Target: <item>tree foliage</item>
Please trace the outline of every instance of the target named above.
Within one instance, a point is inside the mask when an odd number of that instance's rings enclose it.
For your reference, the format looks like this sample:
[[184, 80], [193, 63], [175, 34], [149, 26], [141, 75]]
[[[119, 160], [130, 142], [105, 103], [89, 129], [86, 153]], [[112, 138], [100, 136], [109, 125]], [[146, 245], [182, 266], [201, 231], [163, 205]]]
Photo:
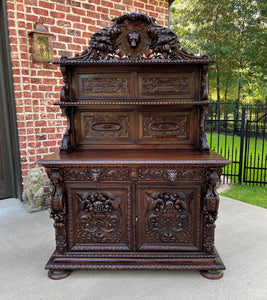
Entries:
[[266, 77], [266, 11], [267, 9], [265, 0], [222, 0], [218, 1], [210, 0], [177, 0], [172, 4], [171, 11], [171, 27], [177, 34], [182, 46], [194, 54], [207, 53], [217, 62], [209, 69], [208, 81], [211, 98], [220, 101], [236, 100], [245, 102], [258, 101], [264, 102], [267, 96]]

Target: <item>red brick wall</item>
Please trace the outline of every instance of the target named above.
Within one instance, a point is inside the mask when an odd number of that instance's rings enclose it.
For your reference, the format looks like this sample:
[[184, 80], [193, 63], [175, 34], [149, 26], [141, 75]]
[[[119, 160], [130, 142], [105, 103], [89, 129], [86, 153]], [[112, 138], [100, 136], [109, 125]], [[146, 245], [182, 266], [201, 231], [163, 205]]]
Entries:
[[59, 99], [59, 92], [63, 84], [61, 72], [58, 67], [45, 63], [36, 63], [32, 61], [32, 48], [29, 34], [34, 28], [35, 22], [40, 19], [49, 33], [53, 33], [54, 60], [58, 60], [63, 54], [71, 56], [82, 51], [87, 45], [92, 34], [101, 28], [111, 25], [111, 19], [124, 13], [133, 11], [146, 13], [156, 18], [159, 25], [168, 26], [168, 0], [115, 0], [111, 1], [103, 0], [82, 0], [78, 1], [64, 0], [7, 0], [8, 20], [15, 96], [22, 169], [24, 179], [29, 169], [35, 167], [34, 162], [44, 156], [58, 150], [63, 134], [66, 129], [66, 120], [61, 115], [60, 109], [51, 105]]

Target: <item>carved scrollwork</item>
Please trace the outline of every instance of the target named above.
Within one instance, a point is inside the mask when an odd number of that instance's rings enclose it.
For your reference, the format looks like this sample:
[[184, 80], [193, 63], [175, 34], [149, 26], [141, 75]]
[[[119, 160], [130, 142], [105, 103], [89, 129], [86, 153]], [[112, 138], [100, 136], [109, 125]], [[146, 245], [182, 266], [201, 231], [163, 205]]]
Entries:
[[192, 239], [191, 225], [192, 221], [192, 214], [190, 208], [190, 202], [193, 197], [193, 193], [188, 194], [184, 192], [179, 192], [175, 193], [169, 192], [155, 192], [151, 194], [146, 194], [146, 199], [148, 204], [145, 216], [146, 222], [145, 229], [146, 241], [153, 242], [164, 242], [168, 243], [179, 242], [190, 242]]
[[146, 14], [133, 12], [124, 14], [119, 17], [113, 19], [113, 24], [110, 26], [99, 30], [93, 35], [89, 44], [89, 47], [84, 50], [81, 55], [77, 54], [75, 57], [69, 58], [66, 56], [62, 56], [60, 62], [62, 64], [74, 61], [81, 61], [118, 60], [160, 60], [164, 59], [172, 61], [177, 60], [191, 60], [208, 62], [211, 61], [208, 55], [199, 56], [195, 56], [186, 52], [184, 49], [180, 49], [180, 43], [175, 33], [168, 28], [157, 25], [155, 18], [147, 16]]
[[54, 226], [56, 233], [56, 250], [60, 253], [64, 253], [67, 249], [67, 245], [66, 222], [66, 202], [64, 197], [62, 181], [62, 177], [58, 170], [51, 169], [47, 169], [47, 172], [53, 186], [52, 192], [48, 197], [48, 206], [51, 210], [50, 217], [54, 219]]
[[121, 199], [120, 195], [116, 195], [110, 192], [87, 192], [82, 195], [75, 193], [79, 200], [80, 206], [79, 213], [76, 222], [77, 229], [76, 230], [77, 238], [79, 242], [94, 243], [117, 243], [121, 242], [122, 236], [122, 230], [121, 226], [122, 222], [122, 216], [120, 204], [121, 204]]
[[212, 253], [214, 250], [214, 236], [215, 226], [216, 228], [215, 222], [217, 218], [217, 214], [219, 205], [219, 196], [217, 192], [217, 186], [221, 172], [221, 168], [217, 170], [210, 170], [207, 175], [207, 185], [205, 197], [204, 216], [204, 239], [203, 248], [205, 252]]

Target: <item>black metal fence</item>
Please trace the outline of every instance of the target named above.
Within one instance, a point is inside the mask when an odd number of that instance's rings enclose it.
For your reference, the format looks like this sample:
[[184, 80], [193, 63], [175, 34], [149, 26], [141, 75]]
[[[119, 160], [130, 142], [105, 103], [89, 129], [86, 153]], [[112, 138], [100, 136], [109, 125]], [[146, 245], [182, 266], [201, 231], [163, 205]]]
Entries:
[[255, 185], [262, 185], [267, 184], [267, 105], [244, 105], [234, 102], [230, 103], [222, 103], [219, 107], [217, 104], [210, 105], [208, 114], [205, 120], [205, 129], [209, 142], [210, 148], [230, 160], [232, 164], [225, 167], [223, 171], [223, 182], [243, 183]]

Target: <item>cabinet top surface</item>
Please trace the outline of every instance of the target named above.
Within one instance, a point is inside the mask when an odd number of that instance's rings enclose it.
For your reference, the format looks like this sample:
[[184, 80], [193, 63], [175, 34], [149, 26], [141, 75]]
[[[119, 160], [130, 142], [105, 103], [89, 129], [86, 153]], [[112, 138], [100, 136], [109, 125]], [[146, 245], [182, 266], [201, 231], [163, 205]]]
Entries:
[[65, 164], [70, 165], [103, 164], [123, 165], [136, 164], [155, 164], [196, 165], [196, 164], [203, 165], [216, 165], [223, 166], [228, 164], [231, 162], [213, 151], [207, 152], [203, 152], [196, 150], [168, 150], [163, 150], [92, 150], [81, 150], [68, 154], [61, 154], [58, 152], [47, 156], [36, 163], [46, 165], [61, 165]]

